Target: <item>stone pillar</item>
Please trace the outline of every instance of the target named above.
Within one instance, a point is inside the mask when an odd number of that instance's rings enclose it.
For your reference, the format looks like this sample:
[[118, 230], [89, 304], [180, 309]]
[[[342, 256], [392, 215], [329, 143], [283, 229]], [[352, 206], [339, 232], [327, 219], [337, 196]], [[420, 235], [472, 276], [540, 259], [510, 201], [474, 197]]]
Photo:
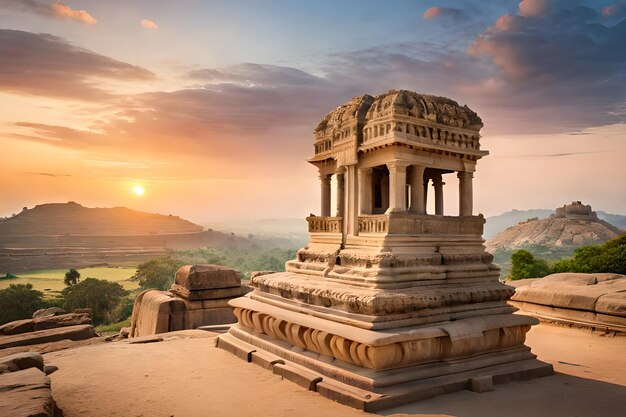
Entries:
[[389, 171], [389, 207], [386, 213], [397, 212], [402, 212], [406, 211], [406, 171], [408, 164], [396, 162], [392, 162], [387, 164]]
[[435, 215], [443, 215], [444, 213], [443, 188], [445, 184], [442, 180], [442, 174], [438, 173], [433, 176], [433, 185], [435, 193]]
[[329, 175], [320, 175], [321, 185], [321, 216], [326, 217], [330, 216], [331, 196], [331, 179]]
[[409, 209], [411, 213], [420, 214], [425, 214], [426, 210], [425, 202], [424, 183], [424, 176], [425, 166], [413, 165], [410, 169], [410, 175], [409, 180], [411, 187], [411, 200]]
[[428, 186], [430, 178], [424, 178], [423, 183], [423, 192], [424, 196], [423, 205], [423, 213], [426, 214], [427, 214], [427, 210], [428, 190]]
[[345, 197], [345, 193], [344, 174], [339, 172], [336, 173], [337, 183], [337, 187], [336, 204], [337, 208], [336, 217], [344, 217]]
[[459, 216], [471, 216], [473, 212], [473, 188], [472, 183], [473, 173], [466, 171], [459, 171], [457, 175], [459, 179]]
[[363, 168], [359, 170], [358, 176], [359, 178], [359, 214], [372, 214], [372, 176], [373, 168]]
[[345, 234], [354, 236], [358, 235], [358, 215], [359, 195], [359, 191], [356, 165], [346, 166], [345, 183], [345, 199], [344, 222]]

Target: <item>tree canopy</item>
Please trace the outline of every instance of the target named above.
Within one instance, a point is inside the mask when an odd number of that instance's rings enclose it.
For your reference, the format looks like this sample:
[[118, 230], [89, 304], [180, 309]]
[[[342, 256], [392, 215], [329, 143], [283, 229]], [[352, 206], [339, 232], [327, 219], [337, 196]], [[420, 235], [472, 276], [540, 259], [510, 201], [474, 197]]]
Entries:
[[0, 291], [0, 325], [11, 321], [30, 318], [34, 312], [44, 306], [43, 293], [37, 290], [34, 290], [32, 284], [29, 283], [25, 284], [12, 284], [7, 288]]
[[64, 282], [66, 286], [75, 285], [79, 282], [81, 274], [75, 269], [73, 268], [71, 269], [70, 269], [65, 273]]
[[64, 308], [68, 311], [72, 311], [79, 308], [90, 308], [92, 311], [92, 321], [96, 324], [107, 323], [111, 321], [113, 311], [123, 297], [129, 294], [119, 283], [92, 278], [88, 278], [75, 285], [68, 286], [63, 290]]
[[529, 278], [537, 278], [545, 276], [550, 273], [550, 269], [546, 261], [536, 258], [529, 252], [525, 250], [518, 250], [512, 254], [511, 259], [512, 267], [509, 279], [513, 280], [517, 280]]

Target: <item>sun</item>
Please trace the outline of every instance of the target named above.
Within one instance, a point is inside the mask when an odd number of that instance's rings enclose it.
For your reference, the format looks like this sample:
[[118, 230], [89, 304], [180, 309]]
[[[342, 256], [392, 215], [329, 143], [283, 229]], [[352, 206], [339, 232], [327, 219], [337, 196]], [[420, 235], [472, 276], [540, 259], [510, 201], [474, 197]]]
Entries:
[[143, 196], [145, 193], [145, 188], [141, 185], [134, 185], [132, 189], [132, 191], [135, 195], [139, 196]]

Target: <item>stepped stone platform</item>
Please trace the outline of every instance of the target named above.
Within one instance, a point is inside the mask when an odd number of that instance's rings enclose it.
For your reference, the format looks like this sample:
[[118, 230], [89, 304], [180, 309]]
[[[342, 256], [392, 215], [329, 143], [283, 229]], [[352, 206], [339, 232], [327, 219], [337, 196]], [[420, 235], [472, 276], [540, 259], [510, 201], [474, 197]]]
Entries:
[[207, 265], [190, 265], [181, 267], [176, 273], [175, 280], [169, 291], [147, 290], [141, 293], [136, 297], [131, 322], [131, 327], [129, 335], [131, 338], [188, 329], [193, 329], [204, 326], [231, 323], [236, 321], [232, 308], [228, 305], [229, 301], [242, 295], [244, 291], [239, 274], [236, 270], [223, 266], [205, 264]]
[[525, 312], [541, 319], [594, 328], [620, 332], [626, 332], [626, 276], [618, 274], [600, 273], [594, 274], [572, 273], [559, 273], [536, 279], [529, 279], [511, 282], [516, 288], [516, 292], [512, 297], [510, 303]]
[[[470, 109], [446, 98], [394, 90], [376, 97], [360, 96], [328, 113], [315, 130], [315, 154], [309, 161], [320, 170], [321, 216], [308, 216], [310, 240], [287, 265], [284, 272], [251, 277], [252, 292], [230, 301], [238, 321], [216, 344], [248, 361], [262, 363], [279, 374], [332, 399], [364, 410], [378, 410], [466, 388], [480, 392], [490, 390], [494, 384], [550, 375], [553, 366], [539, 361], [524, 344], [527, 331], [539, 321], [535, 318], [514, 313], [518, 310], [506, 303], [515, 290], [499, 282], [499, 269], [483, 245], [484, 216], [473, 214], [472, 178], [478, 160], [489, 153], [480, 148], [481, 119]], [[459, 189], [459, 216], [444, 216], [443, 177], [455, 172]], [[435, 213], [427, 213], [428, 187], [433, 182]], [[330, 216], [331, 182], [335, 185], [337, 215]]]

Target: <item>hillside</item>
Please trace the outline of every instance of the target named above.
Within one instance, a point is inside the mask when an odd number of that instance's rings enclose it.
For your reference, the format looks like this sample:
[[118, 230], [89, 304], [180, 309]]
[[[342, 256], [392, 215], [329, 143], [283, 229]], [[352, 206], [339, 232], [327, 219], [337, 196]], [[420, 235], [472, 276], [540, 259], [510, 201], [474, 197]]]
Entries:
[[580, 202], [573, 203], [556, 209], [550, 217], [541, 219], [537, 217], [528, 219], [508, 228], [487, 240], [485, 244], [487, 251], [493, 254], [495, 263], [502, 267], [502, 275], [507, 276], [510, 266], [510, 256], [515, 250], [525, 249], [538, 256], [549, 261], [572, 255], [575, 249], [583, 245], [600, 244], [622, 233], [621, 229], [603, 220], [588, 206], [584, 205]]
[[76, 203], [71, 202], [62, 204], [45, 204], [24, 210], [18, 215], [0, 221], [0, 274], [41, 269], [77, 268], [108, 264], [133, 266], [145, 260], [166, 254], [169, 250], [181, 250], [208, 247], [249, 245], [251, 240], [228, 233], [206, 230], [200, 226], [179, 217], [146, 213], [121, 207], [111, 208], [88, 208]]
[[[484, 239], [489, 239], [508, 228], [516, 225], [519, 223], [535, 217], [539, 219], [547, 218], [556, 212], [551, 209], [541, 209], [519, 210], [515, 209], [498, 215], [487, 217], [483, 235]], [[603, 220], [620, 229], [626, 230], [626, 216], [607, 213], [603, 211], [597, 211], [597, 215], [598, 219]]]
[[202, 227], [179, 217], [147, 213], [129, 209], [124, 207], [106, 208], [88, 208], [73, 202], [66, 203], [54, 203], [38, 205], [31, 209], [25, 209], [20, 213], [13, 217], [0, 221], [0, 236], [48, 236], [71, 235], [84, 236], [97, 235], [102, 236], [191, 233], [203, 231]]

